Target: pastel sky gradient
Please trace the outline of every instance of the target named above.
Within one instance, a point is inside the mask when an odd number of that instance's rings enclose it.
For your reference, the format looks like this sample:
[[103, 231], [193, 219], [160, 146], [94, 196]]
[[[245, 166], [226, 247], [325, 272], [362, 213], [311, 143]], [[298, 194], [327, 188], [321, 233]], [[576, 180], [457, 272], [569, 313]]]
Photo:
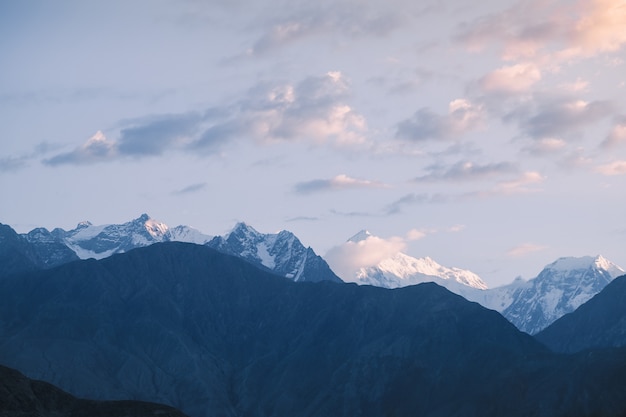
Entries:
[[138, 0], [130, 1], [26, 0], [0, 3], [0, 221], [23, 233], [37, 226], [71, 228], [84, 219], [96, 224], [122, 223], [145, 213], [170, 225], [186, 224], [212, 235], [225, 233], [239, 220], [265, 233], [288, 229], [319, 254], [336, 253], [337, 246], [363, 228], [380, 237], [380, 247], [433, 258], [441, 264], [473, 270], [491, 287], [511, 282], [518, 275], [529, 278], [560, 256], [602, 255], [625, 268], [626, 258], [626, 0], [534, 1], [384, 0], [266, 0]]

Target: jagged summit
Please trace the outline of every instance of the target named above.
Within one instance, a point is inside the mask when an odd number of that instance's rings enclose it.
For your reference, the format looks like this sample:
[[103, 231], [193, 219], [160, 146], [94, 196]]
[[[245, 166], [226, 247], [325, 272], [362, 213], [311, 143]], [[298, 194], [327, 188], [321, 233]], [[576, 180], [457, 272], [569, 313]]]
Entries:
[[44, 252], [49, 250], [50, 245], [55, 244], [60, 255], [55, 259], [55, 263], [59, 264], [74, 260], [68, 258], [60, 259], [61, 255], [67, 255], [67, 253], [59, 252], [59, 247], [67, 247], [69, 254], [73, 253], [82, 259], [92, 258], [101, 259], [116, 253], [121, 253], [139, 247], [143, 247], [155, 243], [169, 241], [179, 241], [203, 244], [210, 240], [211, 236], [204, 235], [195, 229], [185, 226], [178, 226], [171, 230], [166, 224], [151, 218], [146, 212], [128, 222], [121, 224], [94, 225], [88, 221], [79, 222], [76, 228], [68, 231], [57, 227], [51, 233], [42, 228], [36, 229], [24, 235], [27, 240]]
[[563, 257], [546, 266], [537, 277], [526, 282], [516, 288], [512, 288], [511, 304], [502, 310], [502, 314], [522, 330], [532, 334], [537, 333], [565, 314], [572, 312], [599, 292], [616, 277], [624, 274], [624, 270], [620, 267], [602, 256], [569, 257]]
[[89, 221], [82, 221], [77, 224], [76, 229], [81, 229], [86, 228], [92, 226], [92, 223]]
[[309, 247], [305, 247], [293, 233], [284, 230], [275, 234], [264, 234], [243, 222], [238, 222], [231, 231], [223, 236], [217, 236], [206, 244], [222, 252], [246, 259], [249, 262], [266, 268], [295, 281], [315, 281], [328, 280], [336, 282], [342, 282], [330, 269], [325, 261], [320, 257]]
[[350, 238], [349, 237], [348, 242], [352, 242], [356, 243], [362, 241], [374, 236], [368, 231], [369, 230], [363, 229], [356, 234]]
[[614, 278], [620, 275], [624, 274], [624, 270], [601, 255], [594, 256], [570, 257], [561, 257], [554, 262], [546, 266], [544, 269], [548, 269], [556, 271], [566, 271], [586, 269], [595, 268], [593, 269], [603, 270], [609, 273]]

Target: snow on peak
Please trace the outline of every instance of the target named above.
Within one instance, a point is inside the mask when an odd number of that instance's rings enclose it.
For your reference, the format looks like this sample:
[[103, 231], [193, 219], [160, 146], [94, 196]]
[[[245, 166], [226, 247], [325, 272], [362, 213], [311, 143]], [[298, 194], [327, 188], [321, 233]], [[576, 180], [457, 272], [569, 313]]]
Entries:
[[590, 256], [576, 257], [563, 257], [558, 259], [554, 262], [546, 266], [545, 269], [565, 272], [563, 271], [583, 270], [593, 268], [606, 271], [614, 278], [620, 275], [624, 274], [624, 270], [620, 267], [605, 258], [601, 255], [594, 257]]
[[76, 227], [77, 230], [80, 229], [86, 228], [92, 226], [92, 223], [89, 221], [80, 221]]
[[601, 255], [598, 255], [595, 259], [594, 265], [599, 269], [606, 270], [613, 279], [617, 277], [625, 274], [625, 270], [619, 266], [608, 260]]
[[149, 218], [145, 221], [144, 226], [146, 230], [151, 236], [155, 238], [159, 238], [165, 235], [169, 229], [167, 225]]
[[479, 289], [487, 289], [487, 286], [478, 275], [470, 271], [454, 267], [450, 268], [441, 265], [429, 257], [415, 258], [401, 253], [399, 253], [391, 258], [384, 260], [377, 265], [378, 269], [388, 274], [392, 274], [409, 283], [412, 277], [422, 275], [454, 281], [467, 286]]
[[242, 234], [246, 236], [257, 236], [261, 234], [252, 227], [248, 225], [244, 222], [238, 222], [233, 228], [230, 233], [226, 234], [225, 237], [227, 240], [229, 236], [233, 234], [237, 235], [238, 234]]
[[367, 230], [363, 229], [349, 239], [348, 238], [348, 242], [352, 242], [356, 243], [362, 241], [367, 240], [368, 238], [374, 236]]

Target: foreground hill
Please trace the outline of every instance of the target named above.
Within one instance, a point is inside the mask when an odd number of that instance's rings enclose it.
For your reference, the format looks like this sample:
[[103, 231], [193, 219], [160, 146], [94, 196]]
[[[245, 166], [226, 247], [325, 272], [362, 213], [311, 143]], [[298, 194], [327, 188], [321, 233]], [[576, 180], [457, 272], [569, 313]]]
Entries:
[[497, 314], [431, 283], [393, 290], [336, 283], [297, 283], [260, 270], [248, 263], [203, 246], [165, 242], [101, 260], [77, 261], [54, 269], [5, 278], [0, 283], [0, 357], [8, 364], [35, 378], [47, 380], [76, 395], [100, 399], [125, 398], [169, 404], [193, 416], [489, 416], [620, 415], [626, 408], [626, 369], [626, 354], [620, 351], [598, 357], [556, 355]]
[[594, 348], [605, 348], [626, 346], [626, 299], [626, 275], [613, 280], [600, 293], [571, 313], [564, 316], [536, 335], [537, 339], [556, 351], [572, 353]]
[[79, 399], [45, 382], [28, 379], [17, 371], [0, 365], [0, 417], [60, 417], [64, 416], [79, 417], [150, 417], [154, 416], [165, 417], [185, 417], [184, 414], [170, 407], [161, 405], [137, 401], [98, 401]]

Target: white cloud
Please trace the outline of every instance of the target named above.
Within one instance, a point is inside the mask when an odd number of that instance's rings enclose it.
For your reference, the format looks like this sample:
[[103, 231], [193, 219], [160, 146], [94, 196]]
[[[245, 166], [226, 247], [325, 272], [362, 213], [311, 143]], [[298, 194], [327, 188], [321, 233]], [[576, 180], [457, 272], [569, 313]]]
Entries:
[[603, 175], [607, 176], [626, 175], [626, 160], [621, 160], [619, 161], [615, 161], [607, 164], [596, 166], [595, 171]]
[[493, 43], [502, 45], [502, 58], [506, 60], [531, 60], [548, 65], [556, 65], [567, 60], [586, 58], [605, 53], [617, 52], [626, 42], [626, 8], [623, 0], [583, 0], [576, 2], [566, 2], [558, 3], [540, 0], [531, 0], [518, 3], [502, 12], [482, 17], [471, 23], [462, 25], [456, 37], [474, 51], [480, 50]]
[[400, 237], [393, 237], [385, 239], [370, 235], [367, 239], [356, 242], [350, 241], [330, 249], [324, 257], [334, 272], [345, 281], [353, 281], [354, 275], [358, 269], [373, 266], [384, 260], [401, 252], [407, 247], [404, 239]]
[[531, 186], [541, 183], [546, 179], [539, 172], [533, 171], [527, 171], [517, 178], [513, 180], [501, 182], [493, 189], [494, 193], [499, 194], [511, 194], [535, 192], [540, 190]]
[[428, 235], [428, 231], [419, 229], [411, 229], [406, 235], [406, 240], [411, 241], [419, 240], [427, 236]]
[[529, 254], [543, 250], [547, 248], [546, 246], [529, 243], [523, 243], [513, 248], [507, 252], [507, 255], [511, 257], [523, 257]]
[[539, 81], [541, 80], [541, 72], [538, 66], [533, 63], [521, 63], [502, 67], [491, 72], [479, 80], [479, 85], [486, 93], [522, 93], [527, 91]]

